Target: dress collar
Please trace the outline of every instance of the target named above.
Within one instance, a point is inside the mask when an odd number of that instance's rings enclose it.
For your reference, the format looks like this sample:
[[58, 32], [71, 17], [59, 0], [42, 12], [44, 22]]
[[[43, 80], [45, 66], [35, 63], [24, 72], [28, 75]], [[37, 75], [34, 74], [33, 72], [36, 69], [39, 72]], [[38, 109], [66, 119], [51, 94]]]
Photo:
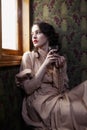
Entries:
[[[37, 52], [35, 52], [35, 55], [38, 58], [38, 55], [40, 55], [41, 58], [43, 57], [44, 58], [46, 57], [47, 53], [46, 53], [47, 52], [39, 48], [37, 51]], [[38, 53], [40, 53], [38, 54]]]

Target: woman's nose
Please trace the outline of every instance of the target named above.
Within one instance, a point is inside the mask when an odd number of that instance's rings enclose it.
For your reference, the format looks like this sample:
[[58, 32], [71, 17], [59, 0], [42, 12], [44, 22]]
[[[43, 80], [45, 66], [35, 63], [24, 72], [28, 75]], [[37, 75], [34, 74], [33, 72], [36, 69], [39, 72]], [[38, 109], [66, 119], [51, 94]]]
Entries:
[[37, 35], [35, 34], [33, 34], [33, 38], [36, 39], [37, 37]]
[[35, 36], [32, 38], [36, 39], [38, 37]]

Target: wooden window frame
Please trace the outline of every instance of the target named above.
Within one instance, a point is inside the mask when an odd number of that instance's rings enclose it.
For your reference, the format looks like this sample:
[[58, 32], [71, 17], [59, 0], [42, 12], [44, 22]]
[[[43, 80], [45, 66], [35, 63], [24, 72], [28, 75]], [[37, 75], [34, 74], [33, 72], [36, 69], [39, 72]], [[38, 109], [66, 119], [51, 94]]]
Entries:
[[[1, 8], [0, 11], [0, 67], [5, 66], [11, 66], [20, 64], [22, 55], [23, 53], [23, 41], [22, 36], [23, 38], [22, 34], [23, 36], [22, 32], [23, 34], [22, 29], [23, 31], [22, 26], [22, 0], [18, 0], [18, 50], [14, 50], [4, 49], [2, 47], [2, 25], [1, 20], [2, 22], [1, 17], [2, 19], [1, 12]], [[1, 0], [0, 2], [0, 8], [1, 6]]]

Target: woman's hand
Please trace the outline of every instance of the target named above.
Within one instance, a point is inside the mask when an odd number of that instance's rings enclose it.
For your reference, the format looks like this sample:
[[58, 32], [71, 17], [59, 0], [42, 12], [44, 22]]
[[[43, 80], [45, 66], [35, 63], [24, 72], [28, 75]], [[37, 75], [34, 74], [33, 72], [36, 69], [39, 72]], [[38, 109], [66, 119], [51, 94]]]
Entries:
[[44, 62], [44, 65], [49, 66], [47, 65], [53, 64], [51, 65], [55, 65], [56, 68], [64, 67], [63, 66], [65, 62], [65, 57], [64, 56], [60, 56], [57, 51], [57, 49], [53, 49], [49, 51], [46, 58]]
[[64, 56], [62, 56], [58, 55], [58, 58], [55, 62], [55, 66], [56, 68], [60, 68], [63, 67], [64, 64], [66, 60]]

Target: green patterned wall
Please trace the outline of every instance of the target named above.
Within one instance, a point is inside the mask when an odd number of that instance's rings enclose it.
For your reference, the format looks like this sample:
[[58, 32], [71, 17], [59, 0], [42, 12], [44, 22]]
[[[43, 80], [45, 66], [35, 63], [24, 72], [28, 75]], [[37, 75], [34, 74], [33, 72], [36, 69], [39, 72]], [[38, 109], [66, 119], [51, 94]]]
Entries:
[[[62, 50], [60, 51], [66, 55], [67, 55], [68, 68], [68, 72], [70, 80], [70, 87], [72, 87], [81, 82], [87, 79], [87, 0], [32, 0], [31, 9], [33, 4], [33, 10], [31, 10], [31, 25], [33, 20], [34, 21], [39, 20], [43, 20], [47, 21], [53, 25], [58, 33], [59, 33], [59, 39], [62, 46]], [[21, 112], [22, 94], [15, 84], [15, 76], [18, 72], [19, 70], [19, 66], [15, 66], [11, 67], [4, 67], [0, 68], [0, 130], [31, 130], [31, 128], [27, 127], [24, 123], [21, 116]]]
[[62, 46], [61, 52], [62, 51], [67, 57], [68, 69], [68, 73], [70, 81], [70, 87], [72, 87], [87, 79], [87, 0], [41, 0], [34, 0], [33, 7], [33, 21], [46, 21], [50, 23], [54, 26], [56, 30], [59, 35], [59, 40]]

